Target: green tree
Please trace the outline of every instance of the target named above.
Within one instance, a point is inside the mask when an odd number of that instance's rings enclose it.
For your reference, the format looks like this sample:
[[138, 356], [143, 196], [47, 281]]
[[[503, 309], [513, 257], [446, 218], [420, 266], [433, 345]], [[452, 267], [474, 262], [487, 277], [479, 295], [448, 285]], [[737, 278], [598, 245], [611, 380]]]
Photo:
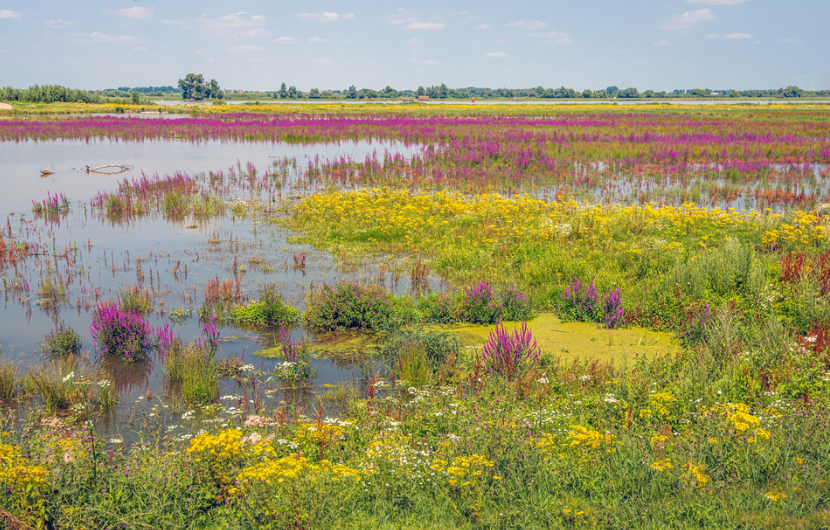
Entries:
[[317, 99], [321, 98], [321, 94], [318, 88], [312, 88], [309, 93], [308, 97], [311, 99]]
[[787, 98], [802, 97], [804, 93], [802, 89], [797, 86], [789, 86], [783, 89], [783, 96]]
[[633, 87], [628, 88], [624, 89], [617, 92], [616, 96], [620, 98], [638, 98], [640, 95], [637, 89]]
[[291, 85], [288, 89], [287, 96], [290, 99], [296, 99], [299, 97], [298, 92], [295, 86]]
[[289, 96], [288, 91], [286, 85], [286, 83], [282, 83], [279, 92], [279, 97], [282, 99], [287, 99]]
[[189, 73], [185, 78], [178, 81], [178, 85], [182, 92], [182, 99], [203, 100], [206, 96], [206, 86], [203, 76], [200, 74]]
[[417, 89], [416, 94], [416, 96], [423, 96], [427, 95], [426, 91], [423, 86], [419, 86]]
[[206, 87], [205, 94], [207, 98], [214, 99], [224, 99], [224, 94], [220, 87], [218, 83], [215, 79], [211, 79]]
[[357, 99], [358, 97], [358, 91], [354, 85], [350, 85], [346, 92], [346, 97], [349, 99]]
[[138, 92], [132, 90], [131, 95], [131, 104], [136, 105], [140, 103], [140, 96]]

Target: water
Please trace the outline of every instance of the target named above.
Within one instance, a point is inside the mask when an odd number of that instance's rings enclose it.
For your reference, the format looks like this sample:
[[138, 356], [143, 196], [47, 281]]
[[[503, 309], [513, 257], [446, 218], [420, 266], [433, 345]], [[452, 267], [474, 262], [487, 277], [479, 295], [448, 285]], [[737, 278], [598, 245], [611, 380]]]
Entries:
[[[0, 264], [0, 275], [6, 282], [0, 326], [1, 358], [11, 358], [24, 372], [46, 360], [40, 350], [45, 335], [62, 323], [73, 328], [83, 338], [83, 347], [94, 360], [94, 345], [89, 332], [95, 302], [116, 298], [126, 286], [135, 285], [152, 290], [155, 310], [147, 319], [155, 327], [170, 323], [174, 333], [187, 342], [198, 338], [202, 330], [196, 314], [204, 299], [203, 290], [211, 278], [241, 278], [241, 288], [251, 298], [256, 298], [260, 284], [275, 283], [288, 302], [302, 309], [311, 286], [354, 279], [377, 281], [383, 270], [395, 267], [392, 259], [381, 258], [345, 265], [308, 245], [288, 242], [292, 234], [252, 212], [203, 221], [188, 219], [169, 221], [154, 215], [122, 223], [113, 222], [90, 208], [89, 201], [99, 191], [114, 191], [121, 180], [145, 175], [222, 171], [226, 177], [248, 171], [248, 161], [260, 176], [278, 160], [293, 159], [301, 169], [317, 157], [349, 156], [359, 160], [383, 150], [411, 154], [417, 149], [389, 142], [367, 141], [309, 145], [208, 141], [196, 143], [173, 141], [124, 142], [99, 140], [0, 143], [4, 188], [0, 198], [0, 211], [6, 214], [2, 235], [11, 243], [9, 233], [30, 243], [30, 255], [14, 264]], [[137, 402], [146, 403], [145, 394], [163, 395], [171, 390], [166, 386], [160, 362], [120, 366], [109, 373], [120, 396], [119, 416], [131, 415]], [[274, 346], [279, 329], [226, 327], [222, 328], [218, 358], [243, 357], [243, 361], [271, 374], [280, 360], [254, 355], [257, 350]], [[314, 386], [343, 381], [359, 375], [355, 365], [316, 357], [311, 364], [317, 375]], [[71, 203], [68, 215], [48, 220], [34, 218], [31, 200], [43, 201], [48, 195], [65, 194]], [[120, 163], [131, 168], [118, 175], [87, 174], [86, 167]], [[295, 339], [305, 335], [315, 342], [326, 341], [326, 336], [298, 327], [291, 331]], [[386, 287], [397, 293], [409, 292], [405, 282], [393, 282], [390, 274]], [[223, 380], [220, 395], [239, 393], [236, 382]], [[12, 282], [24, 280], [31, 286], [29, 292], [11, 289]], [[246, 200], [258, 199], [255, 192], [242, 189], [238, 195]], [[176, 309], [189, 316], [174, 321], [168, 317]], [[304, 266], [295, 266], [294, 255], [304, 256]], [[39, 170], [49, 168], [55, 173], [41, 178]], [[433, 287], [441, 290], [440, 280], [431, 276]], [[56, 295], [49, 286], [61, 286]]]

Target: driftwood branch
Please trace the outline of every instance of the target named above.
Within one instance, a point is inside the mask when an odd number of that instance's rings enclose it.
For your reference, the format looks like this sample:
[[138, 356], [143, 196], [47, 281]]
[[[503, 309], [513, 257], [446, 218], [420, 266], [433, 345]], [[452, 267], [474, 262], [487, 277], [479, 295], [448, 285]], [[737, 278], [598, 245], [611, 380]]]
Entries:
[[[107, 164], [91, 168], [87, 165], [85, 169], [86, 173], [107, 174], [117, 174], [125, 172], [131, 169], [133, 166], [128, 166], [117, 164]], [[105, 171], [99, 171], [107, 168], [116, 168], [120, 171], [109, 172]]]

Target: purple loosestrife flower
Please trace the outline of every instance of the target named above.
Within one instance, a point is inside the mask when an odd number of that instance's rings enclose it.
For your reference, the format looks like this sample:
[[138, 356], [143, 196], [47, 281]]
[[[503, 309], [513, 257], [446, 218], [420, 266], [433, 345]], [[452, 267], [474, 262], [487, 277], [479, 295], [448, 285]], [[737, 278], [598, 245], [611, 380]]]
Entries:
[[510, 333], [505, 330], [502, 321], [491, 334], [482, 351], [482, 361], [486, 367], [511, 380], [520, 373], [524, 366], [529, 362], [538, 360], [540, 351], [527, 326], [527, 322], [522, 322], [521, 329], [517, 329]]

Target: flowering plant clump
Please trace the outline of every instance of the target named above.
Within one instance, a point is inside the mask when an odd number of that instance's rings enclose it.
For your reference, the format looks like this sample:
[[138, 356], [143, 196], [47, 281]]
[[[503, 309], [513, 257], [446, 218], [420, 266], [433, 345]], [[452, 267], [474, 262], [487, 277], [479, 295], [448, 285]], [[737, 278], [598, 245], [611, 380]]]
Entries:
[[295, 341], [285, 329], [281, 327], [279, 339], [282, 354], [284, 359], [281, 364], [276, 367], [276, 376], [278, 380], [284, 383], [294, 383], [308, 379], [311, 375], [310, 355], [309, 348], [304, 337], [299, 341]]
[[609, 294], [604, 297], [602, 306], [603, 322], [607, 329], [612, 329], [617, 328], [625, 324], [625, 311], [623, 307], [619, 288], [609, 290]]
[[153, 327], [147, 323], [139, 312], [122, 310], [120, 304], [109, 301], [99, 303], [94, 310], [90, 333], [104, 355], [111, 356], [120, 355], [131, 361], [137, 361], [145, 358], [153, 343]]
[[503, 323], [499, 323], [483, 347], [482, 358], [484, 366], [508, 379], [512, 379], [517, 376], [527, 363], [539, 360], [540, 351], [527, 326], [527, 322], [522, 322], [521, 329], [514, 330], [512, 334], [505, 330]]
[[584, 322], [593, 322], [598, 309], [598, 294], [592, 277], [590, 283], [584, 283], [575, 276], [561, 295], [560, 313], [563, 319]]
[[464, 309], [467, 321], [477, 324], [492, 324], [498, 322], [502, 313], [502, 304], [498, 301], [494, 295], [492, 287], [486, 282], [482, 282], [465, 290], [465, 298]]
[[418, 307], [422, 314], [423, 321], [430, 323], [454, 323], [460, 320], [460, 308], [454, 297], [444, 294], [431, 294], [421, 298], [418, 302]]
[[378, 331], [388, 327], [393, 316], [394, 305], [391, 295], [379, 286], [373, 285], [365, 285], [355, 282], [346, 282], [333, 286], [326, 284], [319, 290], [312, 293], [305, 316], [305, 321], [314, 328], [331, 331], [349, 329], [360, 329]]
[[530, 319], [534, 316], [532, 303], [528, 297], [520, 291], [512, 289], [506, 289], [501, 294], [501, 303], [502, 307], [501, 318], [506, 321], [525, 321]]

